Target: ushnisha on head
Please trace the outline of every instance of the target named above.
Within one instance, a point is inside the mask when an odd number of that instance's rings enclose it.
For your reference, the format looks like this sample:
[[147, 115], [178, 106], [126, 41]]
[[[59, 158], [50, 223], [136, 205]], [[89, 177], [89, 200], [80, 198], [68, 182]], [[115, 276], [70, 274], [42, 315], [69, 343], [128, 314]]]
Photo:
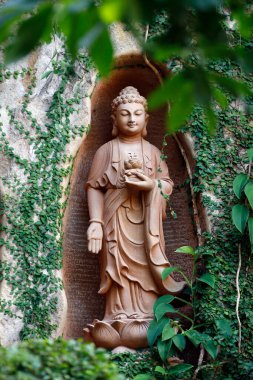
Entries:
[[[147, 133], [146, 126], [148, 118], [147, 109], [147, 101], [144, 97], [140, 95], [139, 91], [135, 88], [131, 86], [128, 86], [121, 90], [119, 94], [112, 102], [112, 112], [113, 126], [112, 135], [117, 136], [119, 132], [119, 127], [125, 123], [126, 123], [126, 119], [124, 122], [122, 115], [123, 116], [121, 111], [125, 110], [127, 112], [131, 113], [134, 107], [136, 107], [136, 111], [135, 115], [136, 123], [140, 126], [142, 126], [142, 137], [145, 137]], [[130, 119], [128, 123], [131, 123]]]

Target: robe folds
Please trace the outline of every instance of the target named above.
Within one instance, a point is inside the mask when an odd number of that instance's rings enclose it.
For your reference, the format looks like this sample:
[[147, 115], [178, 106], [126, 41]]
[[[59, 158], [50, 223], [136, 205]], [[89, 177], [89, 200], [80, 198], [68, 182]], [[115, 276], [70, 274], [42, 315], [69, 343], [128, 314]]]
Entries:
[[141, 140], [143, 156], [143, 171], [150, 178], [156, 180], [156, 184], [152, 190], [148, 191], [131, 192], [124, 184], [124, 161], [121, 155], [119, 138], [115, 138], [99, 148], [94, 157], [88, 181], [86, 186], [102, 191], [104, 195], [104, 234], [102, 251], [100, 255], [101, 277], [100, 294], [106, 294], [106, 305], [105, 320], [113, 318], [119, 314], [124, 314], [129, 318], [151, 318], [153, 313], [152, 308], [154, 302], [158, 296], [166, 293], [175, 294], [179, 293], [184, 287], [184, 282], [177, 282], [170, 276], [162, 282], [162, 271], [170, 265], [166, 256], [162, 221], [165, 217], [166, 201], [161, 193], [159, 185], [168, 183], [172, 186], [166, 187], [172, 189], [173, 183], [169, 176], [167, 165], [160, 158], [161, 152], [154, 146], [145, 140]]

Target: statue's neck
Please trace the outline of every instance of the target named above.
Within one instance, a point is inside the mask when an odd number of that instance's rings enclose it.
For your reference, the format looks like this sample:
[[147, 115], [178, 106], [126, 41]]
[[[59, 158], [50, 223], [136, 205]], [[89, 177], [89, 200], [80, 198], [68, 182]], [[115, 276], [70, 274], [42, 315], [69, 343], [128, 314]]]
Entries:
[[125, 136], [119, 135], [118, 137], [121, 142], [126, 143], [137, 143], [142, 141], [142, 137], [138, 135], [139, 136]]

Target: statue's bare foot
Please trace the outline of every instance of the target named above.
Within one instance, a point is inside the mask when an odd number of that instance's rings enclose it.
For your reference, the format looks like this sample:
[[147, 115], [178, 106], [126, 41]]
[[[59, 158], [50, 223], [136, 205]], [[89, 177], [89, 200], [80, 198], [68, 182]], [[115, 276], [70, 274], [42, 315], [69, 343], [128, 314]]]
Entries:
[[117, 320], [126, 319], [128, 318], [126, 314], [122, 313], [120, 313], [112, 317], [113, 320]]

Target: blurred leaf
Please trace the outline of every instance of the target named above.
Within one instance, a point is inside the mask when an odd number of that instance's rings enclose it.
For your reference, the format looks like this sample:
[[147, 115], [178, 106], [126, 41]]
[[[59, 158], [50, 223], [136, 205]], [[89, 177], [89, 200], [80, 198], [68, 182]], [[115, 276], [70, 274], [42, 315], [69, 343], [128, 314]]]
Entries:
[[201, 277], [197, 278], [197, 281], [203, 282], [207, 284], [214, 289], [216, 280], [215, 276], [208, 273], [205, 274], [204, 273]]
[[238, 199], [240, 199], [242, 194], [242, 192], [245, 186], [248, 181], [249, 178], [248, 175], [242, 173], [238, 175], [237, 175], [234, 180], [233, 183], [233, 190]]
[[250, 161], [253, 162], [253, 148], [251, 148], [247, 150], [247, 154], [248, 156]]
[[162, 273], [162, 278], [163, 282], [172, 272], [180, 272], [180, 268], [176, 267], [167, 267], [169, 268], [165, 268]]
[[101, 29], [101, 32], [96, 39], [96, 40], [91, 46], [89, 49], [90, 54], [96, 65], [101, 75], [104, 76], [108, 75], [111, 68], [113, 56], [113, 49], [111, 41], [108, 30], [105, 26]]
[[210, 73], [209, 75], [212, 80], [216, 82], [216, 84], [217, 84], [226, 90], [231, 94], [235, 96], [249, 95], [253, 92], [252, 91], [246, 83], [230, 78], [225, 77], [214, 73]]
[[167, 312], [174, 313], [176, 312], [176, 309], [170, 304], [160, 304], [156, 309], [155, 311], [155, 315], [158, 321], [165, 315], [163, 314], [169, 313]]
[[252, 209], [253, 209], [253, 181], [249, 181], [246, 185], [244, 189], [244, 191], [249, 202]]
[[50, 35], [51, 31], [50, 25], [52, 17], [53, 4], [47, 3], [41, 7], [36, 14], [21, 22], [13, 41], [6, 47], [5, 52], [5, 56], [7, 63], [21, 58], [27, 54], [36, 47], [43, 38], [46, 38]]
[[162, 332], [165, 325], [166, 325], [168, 321], [169, 320], [165, 317], [156, 322], [155, 318], [150, 324], [147, 333], [148, 342], [149, 346], [153, 346], [157, 338]]
[[232, 219], [234, 224], [239, 231], [243, 234], [249, 215], [249, 210], [247, 206], [246, 205], [238, 204], [236, 205], [234, 205], [232, 209]]
[[237, 10], [232, 12], [232, 14], [233, 18], [237, 21], [240, 33], [245, 38], [249, 38], [251, 35], [253, 31], [253, 14], [247, 14], [245, 11], [245, 9], [238, 9], [237, 7]]
[[190, 246], [183, 246], [175, 250], [175, 252], [188, 254], [193, 255], [195, 255], [195, 250]]
[[115, 0], [107, 0], [103, 1], [98, 9], [101, 18], [105, 23], [110, 24], [121, 19], [123, 16], [125, 12], [128, 5], [127, 2], [123, 1]]
[[184, 83], [181, 84], [181, 92], [180, 97], [172, 99], [171, 108], [168, 117], [168, 131], [172, 133], [176, 131], [186, 123], [187, 119], [190, 115], [193, 110], [194, 106], [193, 83], [185, 79]]
[[172, 327], [171, 326], [169, 322], [164, 328], [162, 332], [162, 340], [164, 341], [170, 339], [174, 336], [176, 335], [175, 329]]
[[224, 109], [225, 108], [228, 106], [228, 102], [227, 98], [223, 92], [219, 89], [217, 87], [213, 87], [212, 90], [213, 95], [215, 99], [220, 106], [220, 107]]
[[251, 216], [248, 220], [248, 224], [249, 236], [251, 244], [251, 252], [253, 252], [253, 219]]
[[171, 349], [172, 343], [172, 341], [163, 341], [160, 339], [159, 338], [157, 345], [158, 351], [160, 356], [163, 361], [166, 361], [169, 355]]
[[233, 332], [231, 326], [230, 321], [229, 321], [226, 319], [218, 319], [220, 320], [215, 320], [215, 323], [217, 327], [220, 331], [221, 335], [223, 335], [225, 337], [229, 337], [231, 336]]
[[185, 348], [186, 344], [186, 340], [184, 336], [180, 334], [176, 334], [178, 335], [175, 335], [172, 339], [173, 342], [177, 348], [181, 351], [183, 351]]
[[164, 368], [160, 366], [156, 366], [155, 368], [155, 372], [157, 372], [165, 375], [167, 372]]
[[175, 298], [174, 296], [167, 294], [165, 295], [164, 295], [158, 298], [154, 304], [153, 309], [155, 313], [156, 308], [161, 304], [171, 303]]
[[211, 106], [209, 107], [204, 107], [204, 113], [206, 117], [207, 121], [207, 128], [210, 134], [213, 134], [215, 131], [217, 122], [217, 118], [216, 115]]

